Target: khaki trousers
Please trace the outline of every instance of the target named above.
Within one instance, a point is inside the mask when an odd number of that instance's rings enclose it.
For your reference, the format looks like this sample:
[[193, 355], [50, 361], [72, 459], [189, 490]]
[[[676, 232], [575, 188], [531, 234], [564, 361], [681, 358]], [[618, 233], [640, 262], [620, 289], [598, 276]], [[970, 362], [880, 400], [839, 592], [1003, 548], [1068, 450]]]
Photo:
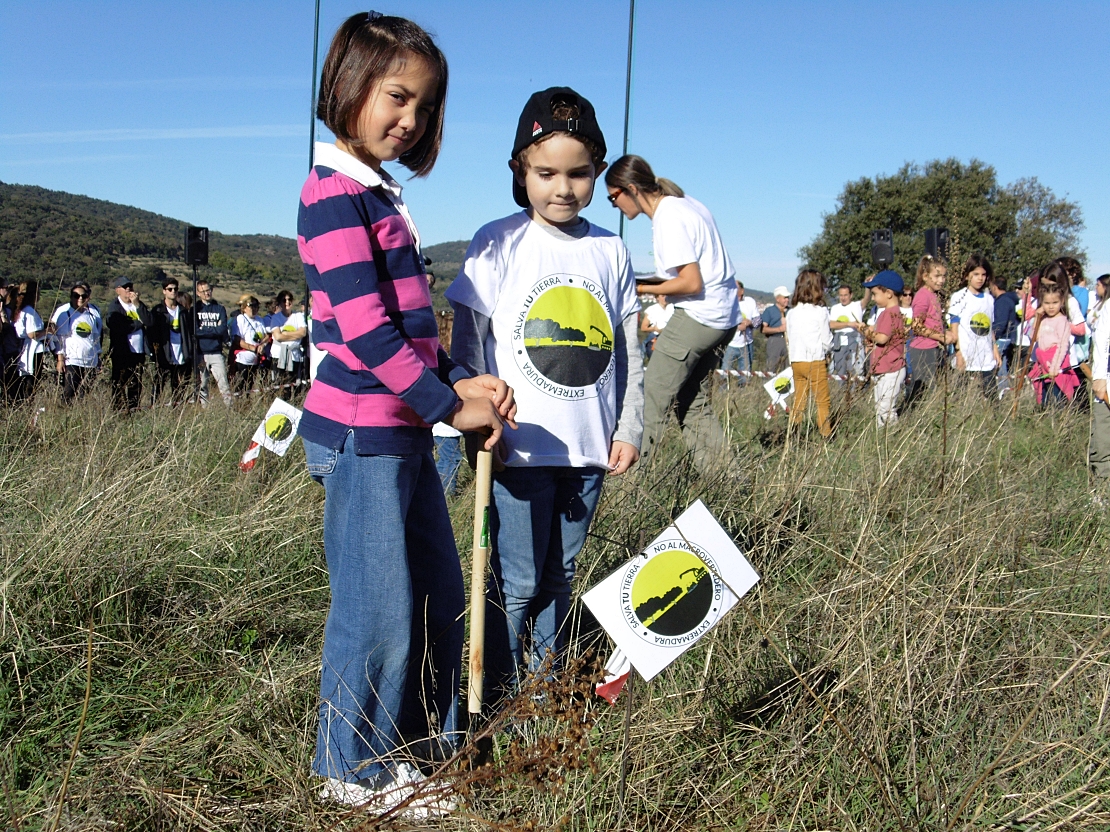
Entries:
[[663, 433], [672, 410], [677, 418], [685, 445], [693, 454], [695, 465], [702, 471], [727, 459], [728, 443], [711, 405], [709, 395], [723, 351], [735, 332], [735, 327], [720, 331], [704, 325], [693, 319], [681, 308], [677, 308], [658, 338], [644, 378], [644, 431], [641, 449], [641, 460], [647, 460]]

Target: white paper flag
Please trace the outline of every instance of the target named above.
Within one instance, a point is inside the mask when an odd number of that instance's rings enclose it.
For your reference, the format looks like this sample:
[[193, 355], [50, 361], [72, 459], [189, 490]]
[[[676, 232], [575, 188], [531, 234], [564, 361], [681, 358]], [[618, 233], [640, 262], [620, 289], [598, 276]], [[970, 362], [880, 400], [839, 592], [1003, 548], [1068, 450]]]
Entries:
[[583, 601], [643, 678], [650, 680], [704, 636], [760, 579], [755, 570], [699, 499], [643, 551], [583, 595]]
[[771, 398], [772, 407], [784, 405], [788, 396], [794, 392], [793, 375], [792, 367], [789, 367], [770, 379], [763, 386]]
[[274, 401], [252, 437], [250, 445], [238, 464], [243, 471], [250, 471], [253, 467], [262, 447], [282, 457], [296, 437], [298, 427], [302, 412], [279, 398]]

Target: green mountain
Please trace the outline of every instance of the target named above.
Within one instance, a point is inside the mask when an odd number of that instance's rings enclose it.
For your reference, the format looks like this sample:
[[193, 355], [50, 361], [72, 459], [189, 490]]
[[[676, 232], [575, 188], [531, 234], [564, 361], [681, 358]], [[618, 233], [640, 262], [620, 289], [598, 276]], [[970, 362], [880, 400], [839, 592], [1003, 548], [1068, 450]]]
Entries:
[[[183, 277], [192, 274], [183, 261], [183, 242], [187, 223], [136, 208], [38, 187], [0, 183], [0, 276], [11, 283], [34, 278], [47, 290], [55, 289], [63, 280], [68, 287], [81, 278], [96, 287], [104, 287], [119, 274], [127, 274], [140, 283], [154, 282], [160, 270]], [[216, 282], [270, 296], [282, 287], [296, 290], [303, 285], [303, 273], [295, 240], [271, 235], [227, 235], [212, 231], [209, 236], [210, 264], [204, 275]]]

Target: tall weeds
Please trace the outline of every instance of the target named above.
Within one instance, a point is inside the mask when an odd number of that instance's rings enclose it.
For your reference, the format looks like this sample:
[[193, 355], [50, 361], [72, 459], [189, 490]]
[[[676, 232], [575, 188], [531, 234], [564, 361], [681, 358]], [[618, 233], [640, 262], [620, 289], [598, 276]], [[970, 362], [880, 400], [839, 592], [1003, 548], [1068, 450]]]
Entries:
[[[830, 446], [804, 435], [785, 457], [774, 428], [761, 420], [762, 389], [734, 393], [726, 408], [743, 475], [700, 476], [674, 438], [646, 469], [610, 480], [579, 567], [579, 591], [599, 580], [695, 499], [702, 498], [751, 558], [763, 581], [720, 626], [653, 682], [636, 686], [624, 827], [631, 829], [1097, 829], [1110, 822], [1107, 733], [1110, 716], [1106, 519], [1091, 503], [1084, 464], [1087, 421], [1079, 414], [1015, 415], [955, 386], [946, 407], [941, 389], [885, 434], [876, 430], [868, 398], [857, 399]], [[328, 597], [321, 543], [322, 491], [306, 476], [299, 444], [282, 460], [266, 454], [249, 476], [234, 465], [267, 402], [237, 411], [156, 408], [126, 419], [110, 411], [99, 394], [71, 410], [48, 404], [31, 427], [32, 408], [0, 412], [0, 487], [8, 512], [0, 538], [0, 816], [14, 830], [49, 828], [57, 811], [64, 829], [222, 830], [405, 825], [319, 805], [308, 767], [314, 734], [319, 650]], [[439, 829], [615, 829], [623, 711], [576, 695], [578, 744], [564, 741], [577, 730], [555, 712], [530, 714], [494, 745], [493, 772], [535, 774], [467, 780], [467, 805]], [[574, 653], [605, 655], [609, 644], [583, 609], [575, 609]], [[465, 493], [450, 503], [462, 552], [467, 550], [472, 499]], [[555, 742], [538, 762], [513, 737]], [[68, 762], [76, 748], [63, 806], [57, 802]], [[947, 467], [940, 442], [947, 411]], [[81, 720], [91, 656], [89, 707]]]

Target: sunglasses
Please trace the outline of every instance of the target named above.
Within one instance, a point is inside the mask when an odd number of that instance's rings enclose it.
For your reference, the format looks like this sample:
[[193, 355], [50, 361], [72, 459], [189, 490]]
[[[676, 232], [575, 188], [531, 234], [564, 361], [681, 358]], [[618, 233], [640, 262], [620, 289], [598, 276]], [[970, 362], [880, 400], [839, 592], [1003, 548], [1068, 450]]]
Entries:
[[616, 200], [624, 193], [624, 189], [618, 188], [615, 192], [607, 195], [607, 198], [611, 205], [615, 206]]
[[179, 290], [175, 287], [165, 287], [163, 291], [167, 292], [175, 293]]
[[89, 298], [89, 295], [75, 292], [71, 293], [71, 298], [79, 300], [81, 299], [85, 299]]

